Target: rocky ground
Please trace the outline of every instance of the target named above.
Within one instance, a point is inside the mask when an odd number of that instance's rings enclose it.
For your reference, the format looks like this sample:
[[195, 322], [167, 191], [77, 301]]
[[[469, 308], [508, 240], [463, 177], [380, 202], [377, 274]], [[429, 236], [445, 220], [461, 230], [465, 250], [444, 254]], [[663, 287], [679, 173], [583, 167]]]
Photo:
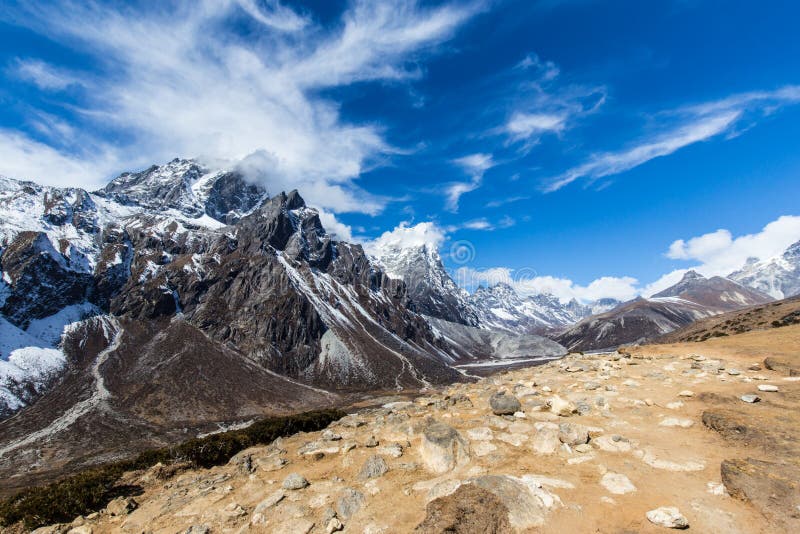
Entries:
[[664, 532], [673, 527], [700, 532], [751, 533], [800, 532], [800, 444], [800, 325], [686, 344], [646, 346], [609, 354], [575, 355], [539, 367], [515, 370], [470, 383], [426, 392], [411, 401], [401, 400], [353, 413], [322, 432], [297, 435], [239, 453], [227, 466], [199, 471], [182, 471], [163, 466], [128, 475], [128, 483], [142, 487], [141, 495], [112, 502], [107, 511], [43, 530], [79, 533], [128, 532], [193, 532], [357, 533]]

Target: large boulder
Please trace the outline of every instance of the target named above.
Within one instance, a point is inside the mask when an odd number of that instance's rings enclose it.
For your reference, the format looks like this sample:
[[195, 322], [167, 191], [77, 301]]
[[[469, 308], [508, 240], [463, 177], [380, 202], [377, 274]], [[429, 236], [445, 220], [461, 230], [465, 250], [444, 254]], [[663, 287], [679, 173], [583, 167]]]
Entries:
[[469, 482], [494, 494], [507, 507], [509, 522], [513, 528], [523, 531], [542, 526], [549, 511], [562, 505], [560, 498], [542, 487], [540, 483], [529, 477], [523, 477], [519, 478], [505, 475], [490, 475], [473, 478]]
[[336, 501], [335, 508], [337, 516], [345, 520], [349, 519], [361, 509], [365, 501], [365, 497], [364, 494], [352, 488], [345, 488], [339, 495]]
[[652, 523], [663, 527], [677, 529], [685, 529], [689, 528], [689, 522], [680, 512], [677, 507], [661, 507], [647, 512], [646, 517]]
[[552, 423], [545, 422], [537, 424], [537, 431], [532, 441], [532, 447], [534, 451], [539, 454], [552, 454], [556, 452], [561, 443], [559, 437], [559, 427]]
[[423, 431], [420, 453], [421, 459], [427, 469], [435, 473], [444, 473], [452, 470], [457, 466], [469, 462], [469, 445], [467, 440], [455, 429], [443, 423], [430, 421]]
[[365, 480], [367, 479], [378, 478], [384, 475], [389, 469], [385, 460], [380, 455], [371, 455], [365, 462], [359, 474], [359, 479]]
[[415, 529], [415, 534], [439, 534], [444, 532], [455, 534], [501, 534], [511, 531], [511, 526], [508, 517], [508, 509], [498, 497], [489, 491], [472, 484], [467, 484], [459, 487], [454, 493], [432, 500], [427, 506], [425, 519]]
[[499, 392], [492, 395], [489, 402], [493, 412], [496, 415], [512, 415], [517, 412], [521, 411], [521, 406], [520, 402], [516, 397], [505, 392]]

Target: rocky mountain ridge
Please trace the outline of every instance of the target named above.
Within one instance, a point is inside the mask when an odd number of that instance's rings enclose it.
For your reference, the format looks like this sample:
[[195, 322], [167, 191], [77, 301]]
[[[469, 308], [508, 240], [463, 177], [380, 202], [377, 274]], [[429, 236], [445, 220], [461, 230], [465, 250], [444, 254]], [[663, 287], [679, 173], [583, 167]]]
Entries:
[[766, 303], [773, 299], [769, 296], [725, 278], [719, 277], [706, 278], [694, 271], [688, 271], [678, 283], [646, 299], [641, 297], [617, 307], [610, 311], [589, 317], [558, 335], [554, 339], [570, 350], [595, 350], [612, 349], [624, 344], [639, 343], [653, 339], [704, 318], [753, 305]]
[[[391, 278], [367, 256], [360, 245], [336, 241], [323, 228], [316, 210], [307, 206], [296, 190], [269, 198], [263, 190], [255, 190], [236, 172], [209, 172], [191, 161], [175, 160], [165, 166], [119, 177], [101, 192], [54, 189], [5, 179], [0, 193], [2, 294], [1, 327], [15, 343], [3, 343], [0, 383], [4, 415], [26, 408], [0, 425], [0, 472], [7, 481], [25, 471], [14, 483], [47, 476], [106, 457], [168, 444], [185, 432], [207, 432], [217, 425], [344, 402], [368, 392], [421, 388], [474, 379], [458, 365], [496, 356], [498, 347], [479, 336], [464, 334], [469, 343], [456, 343], [430, 326], [403, 281]], [[532, 350], [547, 347], [547, 357], [565, 352], [558, 344], [530, 339], [523, 346]]]
[[471, 304], [468, 293], [457, 285], [445, 268], [437, 248], [430, 244], [408, 246], [392, 243], [387, 243], [371, 250], [377, 264], [392, 278], [404, 281], [408, 289], [409, 295], [420, 312], [429, 316], [470, 326], [479, 326], [478, 313]]
[[574, 299], [564, 304], [554, 295], [544, 293], [530, 296], [522, 296], [509, 284], [499, 283], [489, 287], [481, 286], [470, 296], [470, 302], [475, 309], [482, 327], [490, 329], [498, 329], [518, 333], [537, 333], [544, 334], [557, 332], [578, 322], [585, 317], [611, 309], [622, 303], [613, 299], [603, 299], [583, 305]]

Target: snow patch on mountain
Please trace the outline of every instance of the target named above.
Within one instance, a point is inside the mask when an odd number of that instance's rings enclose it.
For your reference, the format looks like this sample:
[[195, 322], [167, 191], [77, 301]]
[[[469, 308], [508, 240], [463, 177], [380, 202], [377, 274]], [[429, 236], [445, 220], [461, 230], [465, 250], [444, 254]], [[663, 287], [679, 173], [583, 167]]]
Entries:
[[59, 347], [63, 333], [80, 321], [99, 312], [93, 305], [87, 303], [68, 307], [49, 317], [32, 321], [27, 329], [23, 330], [0, 316], [0, 414], [6, 414], [27, 405], [31, 394], [40, 394], [47, 386], [49, 382], [57, 376], [66, 364], [66, 357]]

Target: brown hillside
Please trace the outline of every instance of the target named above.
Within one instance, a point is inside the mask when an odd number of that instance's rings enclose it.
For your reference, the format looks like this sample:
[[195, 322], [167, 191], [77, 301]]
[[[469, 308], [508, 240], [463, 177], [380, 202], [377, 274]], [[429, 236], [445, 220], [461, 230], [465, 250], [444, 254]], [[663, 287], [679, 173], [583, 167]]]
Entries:
[[756, 330], [763, 330], [796, 324], [800, 324], [800, 295], [783, 300], [759, 305], [699, 320], [685, 327], [665, 335], [653, 341], [653, 343], [669, 343], [702, 341], [716, 337], [728, 336]]

